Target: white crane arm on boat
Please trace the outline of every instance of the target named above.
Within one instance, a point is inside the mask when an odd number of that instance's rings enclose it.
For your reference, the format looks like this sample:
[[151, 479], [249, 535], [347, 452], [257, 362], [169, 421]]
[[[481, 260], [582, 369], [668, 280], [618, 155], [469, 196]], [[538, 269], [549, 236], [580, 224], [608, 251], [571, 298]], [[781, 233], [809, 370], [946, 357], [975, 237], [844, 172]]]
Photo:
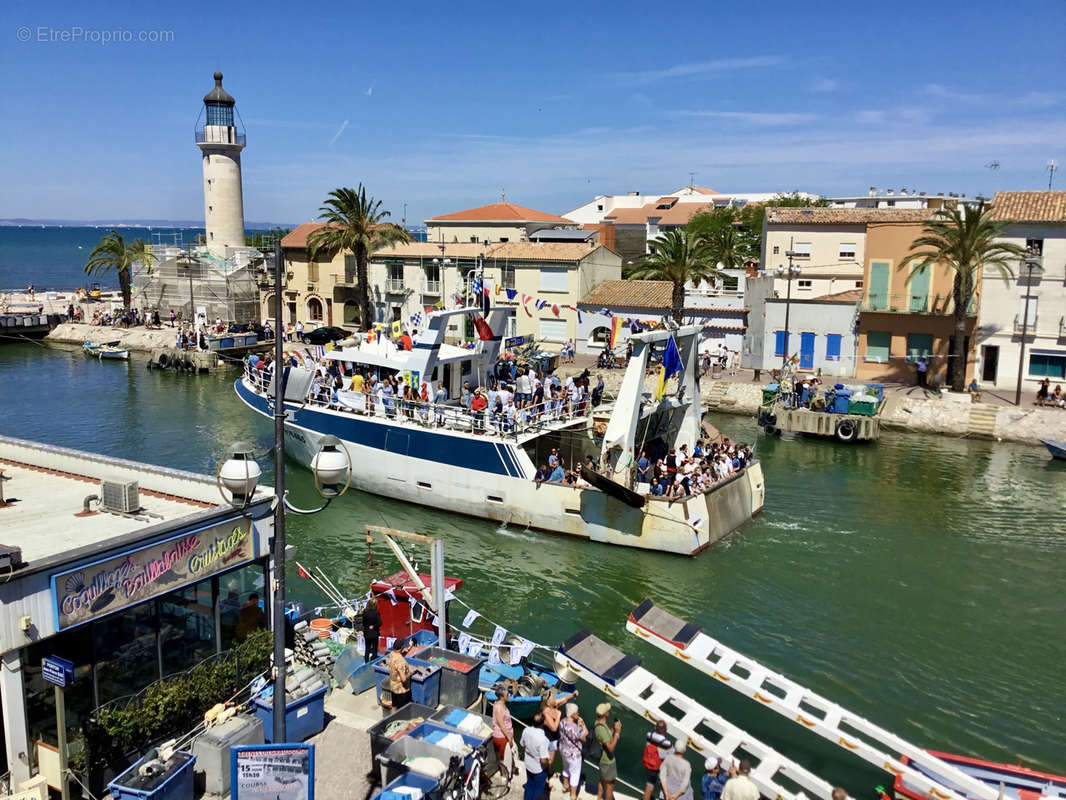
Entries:
[[[626, 627], [633, 634], [729, 687], [893, 775], [905, 775], [929, 797], [935, 800], [998, 800], [999, 794], [996, 789], [858, 715], [848, 711], [710, 637], [696, 625], [674, 616], [646, 599], [628, 617]], [[899, 759], [905, 755], [912, 763], [948, 778], [954, 786], [948, 786]]]

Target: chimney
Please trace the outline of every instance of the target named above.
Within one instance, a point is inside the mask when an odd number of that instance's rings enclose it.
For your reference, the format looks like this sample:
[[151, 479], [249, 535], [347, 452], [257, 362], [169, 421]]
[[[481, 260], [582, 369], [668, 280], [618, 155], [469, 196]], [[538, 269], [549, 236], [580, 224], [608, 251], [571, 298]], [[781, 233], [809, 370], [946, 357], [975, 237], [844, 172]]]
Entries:
[[873, 186], [869, 188], [869, 196], [871, 197], [875, 197], [879, 194], [878, 193], [877, 187]]
[[890, 189], [889, 189], [887, 190], [886, 191], [886, 195], [889, 196], [894, 196], [894, 190]]

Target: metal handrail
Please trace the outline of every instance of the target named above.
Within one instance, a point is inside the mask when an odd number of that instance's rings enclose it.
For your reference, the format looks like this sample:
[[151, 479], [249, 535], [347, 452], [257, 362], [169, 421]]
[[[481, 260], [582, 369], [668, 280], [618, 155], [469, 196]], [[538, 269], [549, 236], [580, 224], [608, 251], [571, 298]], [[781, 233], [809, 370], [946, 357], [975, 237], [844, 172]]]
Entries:
[[869, 291], [862, 300], [861, 307], [864, 311], [877, 311], [895, 313], [950, 314], [953, 306], [953, 296], [949, 294], [939, 294], [935, 295], [906, 293], [891, 293], [872, 297]]
[[[1014, 318], [1014, 331], [1019, 333], [1024, 329], [1028, 333], [1035, 333], [1037, 328], [1038, 314], [1034, 313], [1029, 316], [1027, 320], [1023, 321], [1023, 314], [1016, 314]], [[1062, 327], [1062, 323], [1060, 321], [1060, 331]]]
[[388, 278], [386, 280], [386, 292], [399, 293], [404, 291], [405, 288], [404, 279]]

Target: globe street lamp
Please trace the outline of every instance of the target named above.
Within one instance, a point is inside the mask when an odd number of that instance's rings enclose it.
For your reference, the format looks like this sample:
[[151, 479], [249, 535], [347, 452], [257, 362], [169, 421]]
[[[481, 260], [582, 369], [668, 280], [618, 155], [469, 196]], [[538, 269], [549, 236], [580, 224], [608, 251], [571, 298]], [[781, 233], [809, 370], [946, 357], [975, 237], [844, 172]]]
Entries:
[[[1015, 401], [1015, 406], [1020, 406], [1021, 402], [1022, 384], [1028, 323], [1029, 303], [1034, 273], [1038, 278], [1043, 274], [1042, 259], [1041, 254], [1030, 248], [1023, 262], [1027, 269], [1025, 297], [1022, 319], [1021, 339]], [[1034, 329], [1037, 324], [1034, 319]]]

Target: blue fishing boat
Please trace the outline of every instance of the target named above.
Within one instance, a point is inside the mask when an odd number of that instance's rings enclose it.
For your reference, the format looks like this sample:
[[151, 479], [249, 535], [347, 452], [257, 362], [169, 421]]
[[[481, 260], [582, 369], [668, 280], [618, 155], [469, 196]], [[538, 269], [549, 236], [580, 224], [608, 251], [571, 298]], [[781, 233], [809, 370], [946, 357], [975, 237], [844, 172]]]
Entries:
[[496, 689], [506, 683], [511, 686], [512, 690], [508, 705], [513, 716], [519, 719], [527, 719], [540, 710], [544, 691], [554, 691], [558, 697], [573, 691], [573, 686], [562, 682], [559, 676], [553, 669], [539, 667], [528, 663], [519, 665], [498, 664], [482, 666], [479, 675], [479, 687], [484, 693], [487, 702], [492, 704], [497, 698]]
[[1052, 440], [1046, 440], [1042, 439], [1041, 441], [1052, 455], [1053, 459], [1066, 460], [1066, 443], [1064, 443]]

